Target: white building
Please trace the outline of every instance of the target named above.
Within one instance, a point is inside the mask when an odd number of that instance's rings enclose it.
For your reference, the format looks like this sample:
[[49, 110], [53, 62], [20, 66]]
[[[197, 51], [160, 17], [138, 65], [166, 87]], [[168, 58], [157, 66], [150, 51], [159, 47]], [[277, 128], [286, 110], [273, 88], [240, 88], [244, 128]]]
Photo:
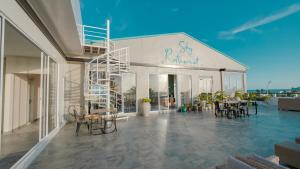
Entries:
[[[68, 119], [70, 107], [80, 108], [81, 113], [87, 113], [88, 102], [92, 103], [92, 107], [109, 108], [116, 107], [120, 113], [137, 113], [139, 109], [139, 101], [143, 98], [148, 97], [152, 99], [152, 111], [155, 112], [177, 108], [184, 104], [192, 104], [194, 97], [203, 92], [212, 93], [221, 90], [231, 93], [237, 90], [246, 90], [246, 67], [225, 55], [213, 49], [184, 33], [166, 34], [110, 40], [109, 21], [104, 28], [100, 28], [82, 25], [79, 1], [75, 0], [0, 0], [0, 128], [0, 168], [26, 168], [65, 124]], [[176, 99], [170, 105], [170, 97]]]
[[[128, 47], [130, 51], [130, 75], [126, 74], [126, 78], [123, 78], [123, 93], [136, 86], [136, 99], [139, 100], [149, 96], [152, 100], [151, 106], [153, 111], [163, 110], [167, 110], [171, 107], [168, 102], [169, 96], [174, 97], [176, 101], [172, 108], [179, 107], [183, 104], [192, 104], [195, 97], [202, 93], [214, 93], [222, 90], [229, 94], [239, 91], [246, 91], [246, 67], [235, 60], [206, 45], [198, 40], [184, 33], [173, 33], [169, 34], [154, 35], [139, 37], [123, 38], [114, 40], [117, 47]], [[151, 90], [150, 95], [148, 90]]]

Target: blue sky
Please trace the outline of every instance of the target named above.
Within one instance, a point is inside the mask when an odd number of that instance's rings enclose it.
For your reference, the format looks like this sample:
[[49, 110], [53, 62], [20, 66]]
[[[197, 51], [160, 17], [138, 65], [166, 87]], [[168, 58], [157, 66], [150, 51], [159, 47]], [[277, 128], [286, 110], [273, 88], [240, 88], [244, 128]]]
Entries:
[[207, 44], [227, 54], [248, 66], [248, 89], [266, 88], [268, 81], [271, 81], [270, 88], [287, 88], [300, 86], [300, 0], [234, 0], [184, 0], [103, 0], [99, 1], [93, 0], [81, 0], [81, 10], [84, 24], [96, 26], [100, 26], [104, 25], [106, 19], [110, 19], [112, 24], [111, 36], [114, 38], [176, 32], [185, 32]]

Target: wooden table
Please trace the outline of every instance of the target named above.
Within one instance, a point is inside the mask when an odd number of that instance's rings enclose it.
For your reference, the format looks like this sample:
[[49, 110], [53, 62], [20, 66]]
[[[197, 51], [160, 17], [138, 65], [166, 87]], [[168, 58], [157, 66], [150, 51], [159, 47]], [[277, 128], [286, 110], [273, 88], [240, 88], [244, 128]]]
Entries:
[[[116, 122], [116, 110], [114, 109], [98, 109], [94, 110], [91, 110], [91, 112], [92, 114], [85, 115], [86, 122], [87, 120], [88, 122], [90, 127], [89, 128], [90, 134], [93, 134], [92, 130], [101, 130], [103, 134], [106, 134], [106, 130], [108, 129], [107, 123], [110, 122], [111, 122], [114, 124], [115, 128], [112, 132], [117, 131]], [[96, 128], [93, 128], [93, 124], [95, 126], [96, 124]], [[109, 114], [103, 114], [105, 113], [111, 113]]]

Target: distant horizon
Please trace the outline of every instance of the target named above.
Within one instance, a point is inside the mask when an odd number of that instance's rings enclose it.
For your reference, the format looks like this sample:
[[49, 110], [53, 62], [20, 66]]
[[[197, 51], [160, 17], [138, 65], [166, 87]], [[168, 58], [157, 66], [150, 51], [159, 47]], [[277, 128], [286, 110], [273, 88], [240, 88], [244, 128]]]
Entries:
[[249, 90], [254, 89], [275, 88], [273, 89], [300, 87], [300, 78], [297, 78], [300, 71], [300, 2], [296, 0], [277, 1], [267, 0], [263, 1], [255, 0], [249, 2], [229, 0], [222, 2], [215, 0], [203, 0], [199, 1], [193, 0], [187, 1], [169, 0], [161, 1], [157, 0], [149, 1], [121, 0], [110, 0], [102, 1], [80, 0], [83, 23], [87, 25], [99, 26], [103, 26], [108, 18], [111, 22], [111, 34], [112, 38], [120, 38], [179, 32], [184, 32], [244, 64], [249, 68], [247, 72], [247, 86]]

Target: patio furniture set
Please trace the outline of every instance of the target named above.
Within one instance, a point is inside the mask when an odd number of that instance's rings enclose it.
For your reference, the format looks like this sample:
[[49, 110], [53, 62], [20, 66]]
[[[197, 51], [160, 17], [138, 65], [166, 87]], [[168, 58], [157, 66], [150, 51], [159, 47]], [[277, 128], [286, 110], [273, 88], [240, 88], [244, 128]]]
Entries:
[[215, 107], [215, 116], [218, 117], [226, 117], [229, 119], [240, 117], [244, 117], [248, 116], [249, 118], [249, 107], [250, 105], [254, 105], [255, 107], [255, 114], [257, 114], [257, 103], [254, 101], [243, 100], [239, 101], [235, 100], [231, 100], [229, 101], [221, 102], [217, 101], [214, 103]]
[[115, 109], [109, 109], [111, 110], [105, 109], [101, 109], [91, 110], [90, 114], [79, 114], [75, 108], [73, 111], [73, 115], [75, 120], [76, 126], [75, 134], [78, 136], [81, 125], [86, 125], [89, 133], [91, 135], [105, 134], [112, 133], [117, 131], [117, 113]]
[[216, 166], [216, 169], [290, 169], [288, 168], [295, 169], [300, 169], [300, 137], [299, 137], [295, 139], [295, 143], [293, 142], [286, 141], [278, 144], [275, 144], [275, 154], [278, 158], [279, 160], [280, 161], [276, 160], [276, 163], [268, 159], [261, 157], [257, 155], [251, 155], [244, 157], [239, 156], [233, 157], [232, 156], [228, 158], [226, 162], [222, 165]]

